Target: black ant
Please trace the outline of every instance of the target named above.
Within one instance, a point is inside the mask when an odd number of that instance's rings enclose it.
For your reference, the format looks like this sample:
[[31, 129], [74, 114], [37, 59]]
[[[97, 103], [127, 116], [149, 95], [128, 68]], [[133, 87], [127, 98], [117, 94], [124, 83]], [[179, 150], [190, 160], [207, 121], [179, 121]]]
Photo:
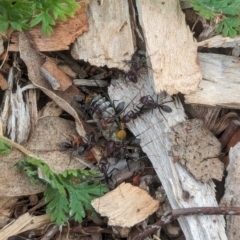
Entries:
[[141, 116], [144, 111], [145, 113], [144, 109], [142, 109], [136, 110], [136, 108], [134, 112], [134, 110], [131, 110], [124, 115], [121, 119], [121, 122], [124, 123], [128, 123], [132, 120], [135, 120], [136, 118]]
[[81, 155], [85, 153], [87, 151], [91, 150], [92, 146], [93, 148], [93, 144], [95, 141], [95, 133], [93, 132], [89, 132], [91, 133], [87, 134], [87, 142], [85, 143], [84, 144], [81, 138], [74, 137], [74, 140], [70, 141], [70, 143], [68, 142], [62, 142], [59, 144], [60, 148], [67, 150], [70, 152], [70, 159], [69, 166], [71, 161], [73, 153], [76, 152], [77, 155]]
[[142, 51], [138, 51], [137, 49], [133, 55], [131, 60], [129, 61], [125, 61], [126, 64], [130, 65], [130, 70], [126, 73], [124, 78], [125, 78], [126, 81], [131, 81], [129, 82], [137, 83], [138, 82], [138, 78], [141, 74], [141, 70], [143, 69], [147, 69], [146, 61], [146, 57], [144, 52]]
[[144, 96], [140, 98], [140, 103], [144, 105], [142, 107], [141, 109], [149, 108], [153, 109], [158, 108], [162, 110], [167, 113], [171, 113], [172, 111], [172, 110], [169, 106], [165, 105], [163, 105], [167, 102], [160, 104], [158, 102], [154, 101], [154, 99], [149, 95], [146, 96]]
[[[115, 109], [116, 109], [116, 114], [113, 115], [107, 118], [102, 119], [101, 122], [101, 126], [103, 129], [107, 129], [109, 123], [110, 124], [111, 124], [115, 122], [121, 114], [123, 112], [124, 112], [131, 103], [137, 96], [139, 94], [137, 94], [128, 105], [124, 108], [125, 104], [125, 102], [120, 102]], [[129, 115], [131, 111], [130, 110], [127, 114], [123, 116], [125, 121], [125, 118], [129, 118], [126, 115]], [[122, 123], [127, 123], [131, 121], [127, 121], [125, 122], [121, 120]], [[132, 118], [136, 116], [133, 116], [134, 112], [132, 112]], [[141, 89], [140, 90], [141, 92]], [[142, 113], [142, 110], [141, 111]]]
[[116, 168], [114, 168], [109, 172], [108, 173], [110, 165], [108, 161], [107, 157], [103, 157], [99, 160], [98, 167], [100, 171], [104, 176], [105, 180], [107, 184], [110, 188], [113, 188], [113, 184], [114, 183], [110, 182], [112, 175], [111, 173], [115, 170], [119, 170]]
[[88, 112], [87, 111], [91, 112], [91, 114], [95, 113], [96, 114], [100, 117], [102, 116], [102, 109], [99, 107], [101, 103], [98, 103], [97, 105], [97, 100], [93, 101], [89, 103], [84, 103], [85, 100], [80, 96], [75, 96], [73, 97], [73, 101], [74, 101], [80, 105], [81, 109], [83, 109], [84, 112]]

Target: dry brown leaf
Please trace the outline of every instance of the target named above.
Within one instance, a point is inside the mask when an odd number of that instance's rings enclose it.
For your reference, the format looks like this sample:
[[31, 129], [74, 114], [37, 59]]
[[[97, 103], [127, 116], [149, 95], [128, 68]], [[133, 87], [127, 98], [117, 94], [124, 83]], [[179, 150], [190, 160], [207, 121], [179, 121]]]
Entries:
[[173, 144], [172, 151], [172, 156], [179, 156], [179, 162], [185, 166], [192, 175], [198, 180], [204, 182], [208, 182], [211, 178], [216, 179], [220, 181], [223, 175], [223, 164], [218, 158], [221, 148], [221, 144], [208, 129], [204, 126], [202, 121], [197, 119], [192, 119], [194, 120], [189, 120], [174, 126], [173, 131], [169, 134], [170, 140]]
[[112, 191], [106, 194], [102, 197], [92, 200], [92, 205], [98, 213], [99, 212], [102, 216], [107, 216], [109, 220], [108, 224], [111, 226], [131, 227], [138, 223], [142, 221], [157, 210], [160, 201], [154, 199], [145, 191], [128, 183], [123, 183]]
[[[27, 66], [28, 70], [28, 76], [31, 81], [38, 87], [49, 97], [57, 103], [63, 110], [67, 112], [72, 116], [73, 116], [76, 122], [76, 128], [78, 133], [81, 137], [85, 137], [86, 133], [84, 128], [87, 128], [86, 124], [80, 119], [77, 113], [71, 104], [73, 97], [80, 94], [79, 90], [74, 86], [70, 86], [67, 90], [63, 91], [59, 91], [53, 90], [51, 86], [42, 75], [41, 70], [40, 70], [45, 61], [44, 55], [39, 53], [33, 48], [25, 34], [21, 33], [19, 36], [19, 48], [21, 57]], [[93, 147], [92, 151], [96, 159], [100, 159], [102, 154], [99, 149]]]
[[39, 113], [39, 118], [42, 118], [48, 116], [59, 116], [61, 115], [63, 111], [62, 108], [61, 108], [53, 101], [49, 102], [45, 105], [45, 106]]
[[232, 136], [227, 145], [227, 150], [229, 151], [231, 147], [234, 147], [240, 140], [240, 128], [238, 128], [238, 129]]
[[[77, 36], [88, 30], [88, 24], [87, 19], [86, 12], [87, 2], [81, 2], [80, 5], [81, 7], [78, 9], [73, 18], [68, 19], [66, 22], [61, 21], [57, 21], [57, 25], [53, 27], [53, 32], [50, 36], [42, 34], [41, 30], [41, 26], [39, 25], [27, 32], [30, 37], [39, 51], [53, 51], [68, 50], [70, 44], [74, 42]], [[11, 43], [8, 51], [19, 51], [19, 33], [12, 34]]]
[[7, 80], [5, 79], [1, 73], [0, 74], [0, 88], [3, 90], [5, 90], [9, 88]]
[[70, 86], [65, 92], [52, 90], [51, 86], [42, 75], [41, 70], [40, 70], [45, 61], [44, 57], [41, 55], [32, 47], [24, 33], [19, 34], [19, 48], [21, 57], [27, 66], [29, 79], [38, 87], [48, 96], [53, 100], [64, 110], [74, 117], [76, 121], [82, 128], [82, 134], [80, 133], [81, 136], [85, 136], [85, 132], [83, 129], [83, 122], [79, 119], [78, 115], [74, 109], [72, 108], [71, 103], [73, 96], [80, 94], [78, 89], [74, 86]]
[[[39, 120], [33, 136], [25, 147], [27, 149], [45, 161], [53, 170], [57, 172], [61, 172], [68, 168], [82, 168], [85, 166], [74, 158], [70, 161], [69, 151], [63, 151], [59, 146], [59, 142], [66, 142], [69, 134], [77, 134], [75, 130], [75, 126], [74, 122], [63, 119], [56, 117], [46, 117]], [[13, 149], [12, 153], [4, 156], [0, 154], [0, 196], [12, 196], [29, 195], [37, 193], [42, 191], [46, 188], [42, 185], [38, 184], [32, 184], [29, 180], [25, 173], [19, 169], [12, 167], [25, 156], [18, 151]], [[81, 160], [84, 161], [83, 157]]]
[[0, 213], [1, 211], [0, 218], [0, 228], [2, 228], [10, 221], [12, 213], [12, 210], [11, 210], [18, 200], [18, 198], [16, 197], [0, 197]]

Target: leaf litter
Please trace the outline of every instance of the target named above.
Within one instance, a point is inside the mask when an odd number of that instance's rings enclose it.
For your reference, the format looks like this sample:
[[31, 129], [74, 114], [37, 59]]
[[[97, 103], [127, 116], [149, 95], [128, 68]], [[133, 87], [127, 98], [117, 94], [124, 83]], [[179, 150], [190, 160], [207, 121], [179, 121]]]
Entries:
[[[210, 134], [200, 121], [196, 120], [191, 122], [189, 121], [184, 124], [175, 125], [169, 133], [169, 138], [172, 140], [173, 146], [169, 154], [178, 162], [185, 166], [191, 174], [200, 181], [207, 182], [212, 178], [220, 180], [222, 176], [223, 165], [217, 160], [220, 150], [220, 145], [216, 138]], [[147, 216], [156, 211], [159, 202], [152, 199], [146, 192], [141, 190], [137, 187], [133, 187], [129, 184], [122, 184], [107, 195], [92, 202], [95, 208], [105, 216], [109, 216], [109, 226], [131, 227], [147, 218]], [[27, 144], [26, 148], [30, 150], [46, 161], [55, 170], [60, 172], [66, 169], [69, 163], [69, 152], [64, 152], [58, 147], [60, 142], [67, 141], [66, 136], [77, 135], [75, 131], [75, 126], [71, 121], [66, 122], [57, 117], [45, 117], [39, 120], [34, 132]], [[73, 85], [63, 92], [53, 90], [49, 84], [41, 74], [41, 67], [46, 63], [43, 57], [32, 45], [28, 43], [26, 35], [20, 33], [20, 39], [19, 44], [21, 56], [28, 68], [29, 79], [51, 99], [72, 116], [75, 120], [77, 130], [79, 135], [83, 137], [86, 135], [85, 128], [86, 124], [79, 114], [78, 109], [73, 107], [72, 100], [74, 96], [83, 94], [83, 86], [80, 91]], [[31, 184], [24, 174], [11, 167], [21, 158], [21, 154], [16, 149], [8, 156], [4, 156], [2, 161], [1, 180], [2, 185], [1, 192], [3, 196], [18, 196], [34, 194], [43, 191], [44, 187]], [[123, 166], [127, 173], [132, 171], [132, 175], [126, 177], [127, 181], [131, 181], [133, 176], [139, 174], [140, 169], [145, 176], [150, 171], [142, 166], [137, 166], [135, 162], [138, 158], [145, 157], [140, 155], [138, 157]], [[86, 166], [74, 158], [70, 162], [70, 167], [82, 168]], [[114, 179], [121, 170], [117, 168], [116, 173], [109, 173], [110, 166], [107, 166], [107, 178]], [[87, 234], [92, 232], [87, 223], [83, 221], [82, 226]], [[96, 73], [96, 76], [107, 76], [111, 78], [113, 76], [105, 74], [105, 69], [100, 73]], [[98, 161], [104, 153], [96, 150], [97, 154]], [[151, 199], [150, 203], [140, 202], [145, 199]], [[125, 198], [129, 199], [129, 205], [125, 204]], [[144, 206], [152, 209], [144, 212]], [[155, 187], [151, 186], [149, 192], [154, 191]], [[91, 217], [95, 223], [98, 217]], [[90, 70], [87, 76], [93, 75]], [[117, 163], [112, 163], [108, 165], [117, 165]], [[108, 232], [104, 226], [102, 230]], [[122, 182], [122, 179], [113, 185]], [[96, 126], [89, 128], [95, 130]], [[144, 145], [149, 144], [148, 139]], [[9, 179], [14, 175], [15, 179]], [[97, 228], [96, 233], [101, 232]], [[105, 213], [112, 208], [112, 211]], [[98, 92], [103, 92], [101, 88]], [[131, 191], [135, 192], [131, 196]], [[112, 116], [113, 112], [108, 115]], [[127, 158], [125, 154], [123, 158]], [[85, 161], [84, 157], [81, 161]], [[95, 149], [99, 146], [94, 146]], [[139, 136], [141, 139], [141, 132]], [[61, 81], [61, 79], [56, 80]]]

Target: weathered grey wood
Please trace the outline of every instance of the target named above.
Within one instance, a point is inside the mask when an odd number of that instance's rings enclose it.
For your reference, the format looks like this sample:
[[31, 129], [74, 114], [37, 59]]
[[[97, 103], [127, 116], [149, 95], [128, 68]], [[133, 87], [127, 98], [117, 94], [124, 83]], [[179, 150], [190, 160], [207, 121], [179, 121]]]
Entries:
[[196, 92], [186, 95], [185, 96], [185, 102], [191, 104], [199, 104], [211, 106], [216, 106], [230, 108], [240, 108], [240, 80], [240, 60], [238, 57], [228, 56], [217, 54], [198, 53], [203, 79], [200, 84]]
[[153, 87], [156, 92], [166, 91], [171, 95], [176, 94], [180, 92], [186, 94], [193, 92], [197, 89], [199, 83], [202, 79], [199, 64], [197, 57], [197, 44], [193, 37], [193, 34], [187, 25], [186, 26], [185, 16], [180, 7], [179, 1], [173, 0], [164, 1], [154, 0], [136, 0], [137, 7], [140, 25], [141, 25], [145, 39], [146, 47], [149, 56], [148, 60], [152, 70], [149, 69], [151, 76], [150, 80]]
[[123, 61], [126, 60], [130, 60], [134, 50], [133, 34], [132, 32], [129, 13], [128, 1], [124, 0], [106, 0], [102, 1], [90, 0], [87, 10], [87, 13], [89, 25], [89, 30], [78, 38], [73, 47], [72, 52], [73, 57], [77, 59], [83, 59], [89, 62], [93, 65], [102, 66], [107, 65], [109, 68], [116, 67], [121, 69], [128, 68]]
[[73, 81], [76, 86], [87, 86], [94, 87], [92, 86], [96, 87], [97, 86], [104, 87], [108, 85], [108, 82], [103, 80], [98, 80], [82, 79], [74, 79]]
[[221, 36], [223, 35], [217, 35], [213, 37], [199, 42], [198, 43], [197, 45], [200, 47], [217, 48], [221, 47], [226, 48], [233, 48], [239, 46], [240, 46], [240, 36], [238, 36], [234, 38], [226, 37]]
[[[215, 194], [214, 185], [212, 181], [206, 184], [196, 181], [186, 170], [180, 163], [173, 164], [173, 158], [169, 156], [171, 144], [168, 138], [168, 132], [170, 131], [170, 127], [185, 120], [185, 115], [182, 107], [179, 102], [170, 102], [166, 104], [171, 107], [173, 111], [172, 113], [160, 113], [158, 109], [154, 109], [153, 112], [150, 111], [134, 121], [128, 124], [129, 129], [133, 132], [135, 136], [138, 135], [141, 140], [141, 146], [150, 159], [167, 194], [169, 200], [173, 209], [191, 207], [218, 206], [217, 202], [215, 198]], [[219, 239], [227, 239], [225, 233], [224, 224], [224, 220], [222, 216], [189, 216], [179, 218], [180, 225], [183, 230], [186, 239], [193, 240], [202, 239], [206, 240]], [[135, 96], [135, 104], [138, 102], [141, 96], [150, 95], [156, 100], [156, 97], [146, 78], [139, 78], [139, 82], [134, 85], [130, 83], [127, 84], [120, 80], [116, 81], [115, 86], [111, 86], [109, 89], [109, 94], [112, 99], [124, 100], [128, 104]], [[127, 111], [133, 108], [132, 103], [130, 105]], [[170, 100], [168, 99], [163, 99], [163, 102]], [[163, 114], [165, 118], [161, 115]]]
[[[225, 206], [229, 207], [240, 206], [240, 160], [239, 162], [240, 154], [240, 143], [239, 143], [231, 149], [229, 153], [229, 164], [227, 168], [228, 173], [225, 184], [225, 193], [221, 201], [221, 206]], [[227, 217], [226, 215], [226, 224], [227, 222], [226, 230], [228, 238], [228, 240], [233, 240], [240, 239], [240, 230], [239, 226], [240, 222], [240, 216], [232, 216], [228, 215]]]
[[[153, 90], [150, 86], [149, 79], [153, 82], [153, 75], [159, 79], [163, 79], [165, 85], [161, 85], [158, 90], [166, 89], [170, 94], [179, 92], [188, 93], [195, 90], [201, 79], [200, 69], [198, 64], [196, 50], [197, 46], [193, 39], [192, 34], [186, 26], [184, 16], [181, 11], [178, 1], [172, 0], [167, 1], [145, 0], [137, 0], [137, 14], [140, 18], [140, 22], [144, 30], [147, 51], [151, 62], [152, 69], [148, 69], [152, 75], [147, 79], [143, 76], [139, 76], [138, 84], [127, 83], [122, 80], [118, 80], [115, 85], [109, 88], [109, 93], [112, 100], [123, 100], [128, 104], [136, 95], [135, 102], [139, 100], [140, 96], [149, 95], [156, 99]], [[177, 208], [192, 207], [217, 206], [213, 181], [205, 184], [195, 180], [180, 163], [173, 164], [173, 158], [168, 155], [171, 145], [168, 137], [169, 127], [185, 120], [185, 115], [180, 102], [171, 102], [167, 103], [172, 109], [172, 113], [160, 113], [158, 109], [149, 112], [128, 125], [135, 135], [139, 135], [142, 141], [141, 146], [151, 160], [167, 194], [172, 207]], [[75, 45], [75, 57], [86, 60], [98, 66], [108, 65], [108, 67], [115, 67], [122, 68], [121, 61], [130, 59], [130, 53], [133, 49], [132, 31], [130, 29], [127, 1], [123, 0], [112, 1], [108, 0], [100, 1], [91, 0], [88, 11], [89, 27], [89, 32], [80, 37]], [[203, 239], [207, 240], [226, 239], [223, 216], [190, 216], [178, 218], [187, 240]], [[131, 103], [126, 112], [134, 107]], [[136, 29], [139, 34], [142, 29]], [[170, 101], [167, 97], [164, 101]], [[121, 33], [120, 29], [125, 32]]]

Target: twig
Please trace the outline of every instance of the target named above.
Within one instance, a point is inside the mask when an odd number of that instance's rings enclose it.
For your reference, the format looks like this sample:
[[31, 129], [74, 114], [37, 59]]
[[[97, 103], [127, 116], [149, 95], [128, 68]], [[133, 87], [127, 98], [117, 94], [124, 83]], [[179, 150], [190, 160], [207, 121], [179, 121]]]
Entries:
[[36, 159], [38, 159], [40, 158], [36, 156], [31, 152], [26, 149], [17, 143], [16, 143], [11, 140], [7, 138], [2, 135], [0, 135], [0, 140], [1, 140], [6, 143], [16, 148], [23, 153], [28, 156]]
[[172, 210], [172, 212], [165, 216], [163, 216], [161, 220], [149, 226], [141, 233], [133, 238], [133, 240], [142, 240], [144, 239], [151, 234], [155, 233], [157, 230], [170, 223], [176, 219], [181, 216], [196, 215], [196, 214], [215, 215], [240, 215], [240, 207], [195, 207], [197, 208], [192, 208], [178, 209]]

